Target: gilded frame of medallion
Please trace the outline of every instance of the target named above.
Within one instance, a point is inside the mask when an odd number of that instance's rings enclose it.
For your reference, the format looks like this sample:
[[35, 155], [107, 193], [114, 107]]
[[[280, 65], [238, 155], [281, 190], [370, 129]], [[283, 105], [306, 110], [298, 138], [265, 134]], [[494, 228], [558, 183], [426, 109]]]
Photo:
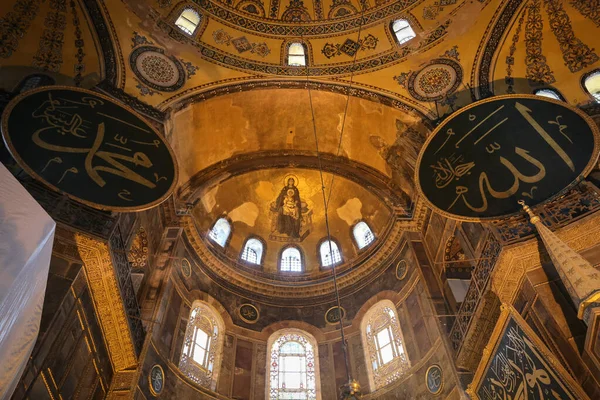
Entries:
[[[155, 397], [157, 397], [161, 395], [164, 389], [165, 383], [165, 375], [164, 370], [160, 364], [154, 364], [150, 369], [148, 373], [148, 387], [151, 394]], [[151, 379], [152, 372], [157, 366], [160, 371], [161, 371], [163, 381], [162, 383], [163, 385], [163, 389], [158, 393], [154, 390]]]
[[558, 359], [548, 348], [513, 306], [505, 302], [501, 306], [501, 312], [497, 322], [486, 346], [483, 351], [483, 356], [477, 368], [472, 381], [468, 386], [466, 391], [472, 400], [484, 400], [476, 394], [491, 361], [498, 348], [508, 323], [511, 318], [515, 320], [519, 327], [533, 344], [536, 350], [551, 366], [555, 374], [561, 378], [566, 388], [580, 400], [589, 400], [589, 397], [581, 387], [562, 365]]
[[331, 322], [327, 320], [327, 316], [329, 312], [335, 309], [340, 308], [341, 310], [341, 318], [342, 322], [346, 317], [347, 315], [347, 311], [342, 307], [338, 307], [337, 305], [328, 309], [324, 314], [323, 319], [324, 317], [324, 322], [329, 326], [334, 326], [339, 324], [339, 321], [333, 322]]
[[141, 115], [130, 107], [117, 99], [106, 95], [102, 93], [80, 88], [60, 85], [54, 85], [40, 87], [20, 94], [11, 100], [2, 114], [1, 127], [2, 132], [8, 132], [8, 121], [11, 113], [15, 106], [24, 98], [35, 93], [58, 89], [63, 90], [76, 91], [82, 93], [86, 93], [92, 96], [96, 96], [126, 110], [145, 123], [157, 137], [161, 138], [167, 150], [173, 161], [174, 167], [173, 181], [167, 190], [164, 195], [150, 203], [141, 206], [133, 207], [110, 207], [79, 198], [58, 188], [40, 176], [29, 167], [15, 150], [8, 134], [1, 134], [4, 142], [11, 155], [17, 162], [20, 167], [28, 173], [31, 177], [47, 186], [56, 192], [65, 195], [70, 199], [77, 202], [99, 210], [119, 212], [136, 212], [148, 210], [162, 203], [173, 195], [176, 186], [179, 178], [179, 166], [175, 155], [169, 143], [159, 131]]
[[[252, 304], [248, 303], [244, 303], [237, 307], [237, 313], [240, 318], [245, 322], [249, 324], [253, 324], [257, 323], [260, 318], [260, 312], [258, 308]], [[241, 308], [245, 306], [248, 306], [255, 310], [257, 314], [257, 316], [255, 320], [254, 321], [246, 319], [241, 312]]]
[[[434, 364], [427, 368], [424, 378], [425, 381], [425, 385], [427, 389], [432, 395], [437, 396], [441, 394], [444, 388], [445, 384], [443, 370], [439, 364]], [[432, 392], [429, 388], [428, 383], [428, 378], [430, 370], [437, 367], [440, 371], [441, 375], [441, 383], [439, 388], [436, 392]]]
[[591, 117], [581, 110], [563, 101], [530, 94], [517, 94], [515, 95], [506, 95], [496, 96], [472, 103], [454, 112], [432, 131], [423, 145], [417, 159], [414, 178], [415, 185], [419, 196], [428, 207], [437, 213], [445, 217], [453, 220], [471, 222], [482, 222], [497, 221], [505, 219], [509, 217], [522, 214], [520, 210], [510, 214], [492, 217], [483, 217], [479, 218], [463, 216], [447, 212], [434, 205], [423, 193], [419, 177], [420, 167], [425, 150], [432, 141], [446, 125], [445, 122], [452, 120], [454, 117], [482, 104], [505, 99], [529, 99], [553, 103], [559, 105], [572, 111], [581, 117], [588, 125], [592, 132], [594, 140], [594, 147], [592, 152], [592, 156], [583, 170], [572, 182], [554, 195], [530, 207], [535, 208], [540, 207], [561, 196], [580, 182], [595, 168], [600, 152], [600, 129]]
[[[395, 275], [398, 280], [402, 280], [406, 278], [408, 274], [408, 262], [404, 259], [402, 259], [397, 262], [395, 270]], [[398, 274], [400, 267], [403, 263], [405, 266], [404, 272], [400, 275]]]

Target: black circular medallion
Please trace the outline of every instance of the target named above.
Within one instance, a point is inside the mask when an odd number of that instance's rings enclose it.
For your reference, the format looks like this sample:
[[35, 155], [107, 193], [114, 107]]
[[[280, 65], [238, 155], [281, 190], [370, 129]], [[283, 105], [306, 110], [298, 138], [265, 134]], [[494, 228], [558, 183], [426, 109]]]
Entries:
[[495, 97], [475, 103], [461, 109], [448, 118], [430, 135], [417, 160], [416, 177], [417, 184], [426, 202], [441, 215], [461, 220], [498, 219], [520, 212], [522, 207], [516, 202], [523, 199], [530, 207], [545, 202], [561, 194], [591, 171], [598, 157], [600, 135], [598, 129], [589, 116], [563, 102], [532, 95], [513, 95]]
[[2, 118], [2, 134], [8, 149], [20, 166], [36, 179], [78, 201], [96, 208], [115, 211], [140, 211], [154, 206], [165, 200], [172, 192], [177, 181], [178, 173], [174, 155], [169, 145], [153, 127], [131, 109], [102, 94], [78, 88], [52, 86], [29, 91], [17, 97], [7, 105]]

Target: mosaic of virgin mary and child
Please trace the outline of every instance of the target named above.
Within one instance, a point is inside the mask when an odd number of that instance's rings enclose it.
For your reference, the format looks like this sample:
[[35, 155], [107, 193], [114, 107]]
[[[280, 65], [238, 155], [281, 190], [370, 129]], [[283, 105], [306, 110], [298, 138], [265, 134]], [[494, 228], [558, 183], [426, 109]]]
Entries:
[[284, 185], [275, 201], [271, 205], [272, 229], [270, 237], [271, 240], [294, 242], [301, 241], [308, 235], [312, 221], [312, 211], [308, 210], [306, 203], [301, 200], [299, 190], [296, 185], [298, 181], [296, 177], [288, 175], [284, 180]]

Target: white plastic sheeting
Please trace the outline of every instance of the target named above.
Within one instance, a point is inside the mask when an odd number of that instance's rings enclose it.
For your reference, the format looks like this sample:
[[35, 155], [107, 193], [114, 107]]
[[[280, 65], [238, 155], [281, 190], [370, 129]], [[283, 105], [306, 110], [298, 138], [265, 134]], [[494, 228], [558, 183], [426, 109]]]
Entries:
[[36, 341], [39, 330], [55, 230], [55, 223], [51, 218], [4, 166], [0, 163], [0, 361], [0, 399], [10, 398], [21, 376]]

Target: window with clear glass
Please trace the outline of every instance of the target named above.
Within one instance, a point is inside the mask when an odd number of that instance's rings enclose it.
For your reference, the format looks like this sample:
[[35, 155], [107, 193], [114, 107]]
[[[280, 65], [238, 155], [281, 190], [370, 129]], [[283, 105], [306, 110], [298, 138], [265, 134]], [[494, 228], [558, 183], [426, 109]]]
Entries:
[[534, 92], [535, 95], [549, 98], [558, 100], [562, 100], [558, 92], [552, 89], [539, 89]]
[[270, 339], [270, 358], [267, 362], [269, 370], [269, 400], [314, 400], [318, 399], [317, 369], [316, 362], [318, 358], [316, 351], [316, 344], [313, 338], [303, 331], [292, 329], [283, 331], [275, 332]]
[[201, 20], [200, 14], [193, 9], [189, 8], [185, 8], [181, 13], [177, 19], [175, 25], [184, 32], [189, 35], [193, 35]]
[[281, 254], [280, 267], [280, 271], [287, 272], [302, 272], [302, 257], [299, 249], [295, 247], [287, 247]]
[[320, 244], [320, 253], [321, 263], [323, 267], [328, 267], [340, 263], [342, 260], [340, 251], [338, 246], [336, 242], [331, 240], [326, 240]]
[[212, 389], [216, 388], [216, 373], [219, 368], [222, 347], [224, 326], [221, 318], [212, 308], [205, 303], [197, 301], [192, 306], [186, 332], [179, 365], [179, 369], [193, 381], [201, 385]]
[[303, 44], [299, 42], [294, 42], [289, 45], [288, 50], [288, 66], [306, 66], [306, 59], [305, 48]]
[[392, 25], [392, 29], [397, 40], [399, 44], [403, 44], [416, 37], [416, 34], [407, 20], [403, 19], [395, 20]]
[[248, 263], [253, 264], [260, 264], [262, 259], [263, 249], [263, 245], [261, 241], [255, 238], [251, 238], [246, 241], [241, 257], [242, 260]]
[[584, 85], [587, 90], [591, 94], [595, 101], [600, 103], [600, 70], [595, 71], [587, 76], [584, 81]]
[[353, 229], [353, 233], [356, 243], [360, 250], [364, 248], [373, 242], [375, 238], [370, 228], [364, 221], [359, 221], [361, 222], [357, 223]]
[[222, 247], [224, 247], [226, 244], [231, 232], [231, 226], [229, 222], [224, 218], [219, 218], [213, 226], [209, 233], [209, 238]]
[[399, 378], [410, 366], [408, 358], [405, 352], [402, 332], [398, 320], [394, 304], [388, 300], [383, 300], [373, 306], [365, 315], [361, 323], [361, 330], [365, 352], [365, 356], [368, 361], [369, 379], [373, 391], [388, 384]]

